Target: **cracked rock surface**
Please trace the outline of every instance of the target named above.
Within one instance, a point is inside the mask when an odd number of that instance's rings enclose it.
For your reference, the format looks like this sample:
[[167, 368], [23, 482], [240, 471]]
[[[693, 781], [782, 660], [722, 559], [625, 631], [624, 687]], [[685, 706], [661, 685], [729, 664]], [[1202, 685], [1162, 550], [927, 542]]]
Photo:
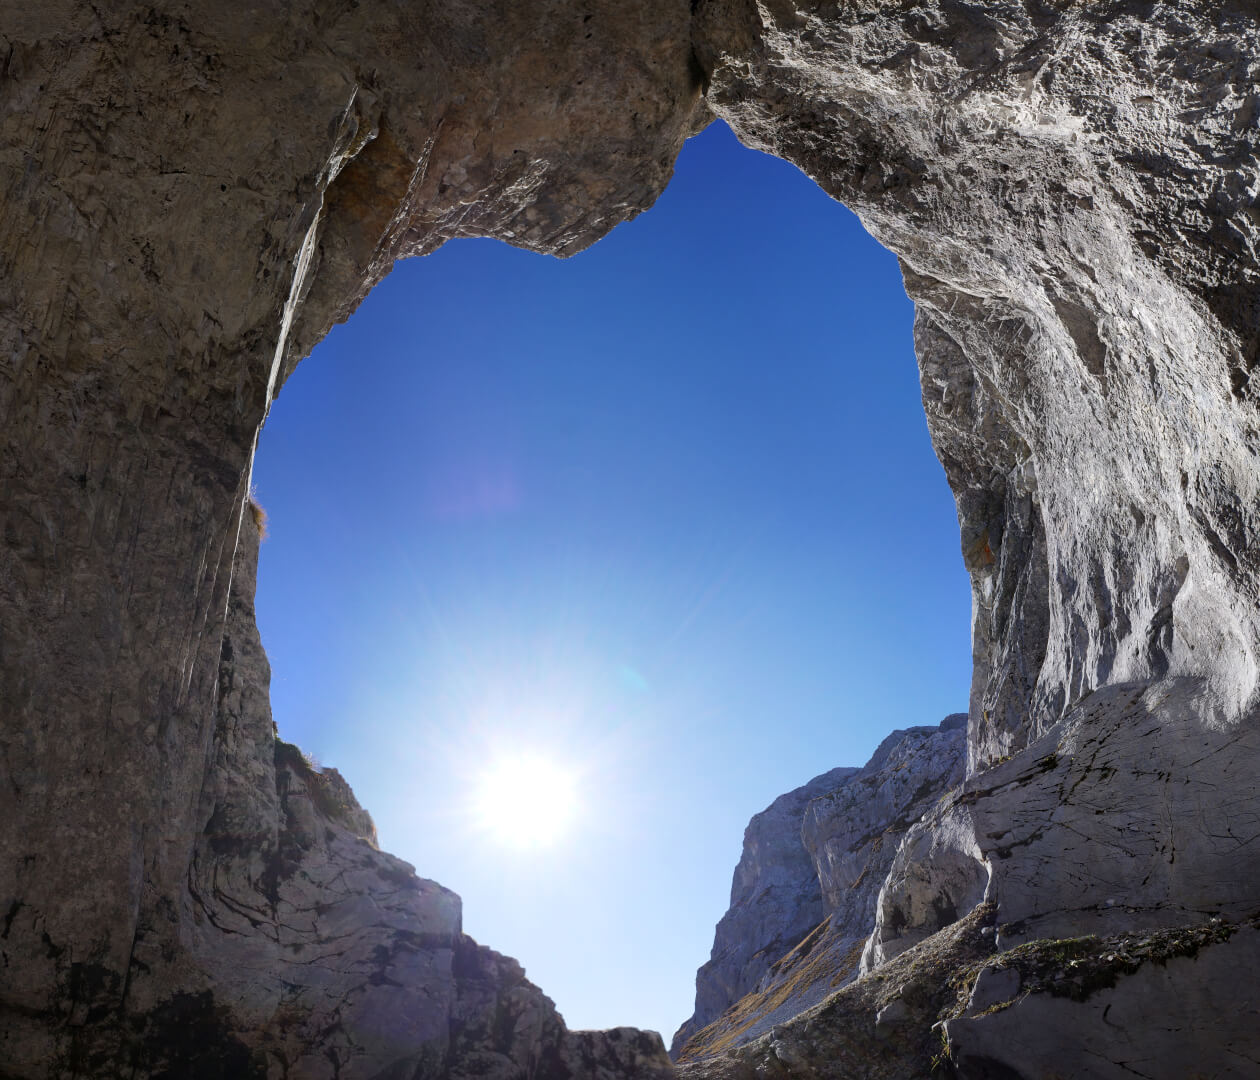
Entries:
[[1254, 924], [1241, 926], [1214, 919], [1210, 924], [1143, 936], [1074, 939], [1016, 949], [978, 973], [971, 997], [959, 1016], [943, 1023], [943, 1035], [952, 1067], [963, 1077], [994, 1077], [1006, 1069], [1015, 1074], [1085, 1076], [1109, 1080], [1142, 1076], [1209, 1076], [1227, 1080], [1246, 1080], [1260, 1069], [1252, 1032], [1260, 1007], [1260, 994], [1254, 982], [1236, 982], [1239, 968], [1260, 961], [1260, 942]]
[[[679, 1058], [684, 1077], [708, 1080], [762, 1076], [932, 1077], [944, 1063], [962, 1080], [1217, 1076], [1241, 1079], [1255, 1075], [1257, 1001], [1250, 972], [1255, 959], [1260, 805], [1250, 775], [1260, 750], [1254, 725], [1220, 726], [1207, 722], [1202, 680], [1166, 679], [1154, 683], [1116, 684], [1096, 691], [1023, 752], [926, 799], [923, 817], [903, 831], [857, 934], [867, 933], [858, 979], [831, 960], [822, 972], [841, 976], [822, 996], [785, 998], [788, 1010], [772, 1013], [773, 994], [750, 995], [683, 1048]], [[798, 946], [798, 953], [827, 956], [825, 935]], [[1237, 985], [1234, 1007], [1222, 1002]]]
[[1206, 679], [1218, 723], [1245, 723], [1257, 702], [1257, 429], [1256, 353], [1260, 174], [1255, 88], [1260, 65], [1260, 31], [1253, 6], [1240, 3], [882, 3], [809, 7], [710, 0], [698, 14], [697, 49], [710, 76], [708, 101], [747, 142], [792, 161], [858, 214], [873, 234], [899, 255], [916, 314], [915, 332], [929, 429], [958, 501], [963, 551], [973, 582], [975, 671], [969, 740], [973, 769], [1019, 750], [1100, 684], [1182, 675]]
[[[972, 576], [974, 674], [968, 726], [968, 782], [908, 832], [883, 884], [856, 988], [891, 968], [941, 980], [939, 939], [982, 909], [992, 911], [991, 947], [1165, 932], [1218, 918], [1236, 926], [1260, 908], [1252, 777], [1260, 766], [1257, 701], [1257, 387], [1252, 380], [1260, 340], [1257, 85], [1260, 39], [1255, 7], [1240, 3], [879, 3], [831, 6], [710, 0], [697, 10], [696, 49], [709, 78], [708, 102], [749, 144], [791, 160], [858, 213], [874, 235], [898, 254], [916, 311], [915, 334], [928, 427], [957, 500], [964, 560]], [[1244, 934], [1212, 946], [1213, 962], [1176, 964], [1189, 1026], [1154, 1030], [1167, 993], [1155, 973], [1118, 976], [1115, 1010], [1072, 999], [1005, 1009], [972, 1030], [1001, 1031], [1002, 1054], [960, 1046], [951, 1067], [962, 1077], [1124, 1076], [1147, 1023], [1154, 1049], [1181, 1040], [1180, 1053], [1147, 1053], [1131, 1070], [1148, 1077], [1183, 1077], [1196, 1052], [1204, 1075], [1247, 1075], [1259, 1043], [1242, 1025], [1207, 1025], [1216, 979], [1247, 981], [1250, 957]], [[847, 1074], [834, 1064], [839, 1031], [909, 1034], [950, 1019], [952, 1006], [911, 994], [885, 1002], [854, 991], [782, 1024], [759, 1041], [700, 1062], [705, 1076]], [[927, 1075], [953, 1051], [950, 1038], [891, 1070], [847, 1056], [854, 1075]], [[1081, 1049], [1061, 1070], [1035, 1025], [1052, 1011], [1057, 1033]], [[1111, 1039], [1106, 1024], [1118, 1012], [1129, 1028]]]

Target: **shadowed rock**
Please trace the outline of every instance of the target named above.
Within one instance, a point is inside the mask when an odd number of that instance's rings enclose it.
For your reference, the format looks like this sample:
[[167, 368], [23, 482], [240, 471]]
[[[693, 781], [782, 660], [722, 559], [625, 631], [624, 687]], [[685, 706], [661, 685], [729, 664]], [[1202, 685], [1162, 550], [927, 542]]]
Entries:
[[[457, 900], [368, 845], [363, 817], [343, 787], [272, 744], [264, 692], [239, 666], [265, 664], [249, 629], [229, 622], [246, 593], [232, 586], [253, 448], [272, 397], [299, 358], [402, 256], [431, 250], [451, 236], [493, 235], [542, 252], [573, 253], [649, 205], [667, 182], [680, 144], [702, 114], [686, 5], [346, 3], [94, 4], [5, 5], [0, 25], [0, 416], [3, 559], [0, 563], [0, 960], [0, 1070], [18, 1076], [243, 1074], [240, 1039], [272, 1075], [366, 1077], [409, 1053], [439, 1072], [457, 990], [448, 953], [460, 944]], [[197, 1064], [162, 1047], [179, 1030], [201, 1031]]]

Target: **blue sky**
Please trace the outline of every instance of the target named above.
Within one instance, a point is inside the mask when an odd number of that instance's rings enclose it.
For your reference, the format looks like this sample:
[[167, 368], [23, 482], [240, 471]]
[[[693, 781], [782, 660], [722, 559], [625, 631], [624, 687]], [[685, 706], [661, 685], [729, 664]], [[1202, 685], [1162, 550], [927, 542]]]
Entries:
[[[272, 525], [261, 556], [257, 615], [273, 668], [272, 705], [282, 735], [344, 773], [377, 822], [382, 846], [463, 896], [466, 931], [520, 961], [575, 1028], [630, 1024], [671, 1033], [692, 1011], [695, 968], [707, 958], [749, 817], [782, 793], [835, 766], [862, 764], [887, 732], [965, 709], [970, 672], [969, 599], [952, 499], [927, 437], [911, 344], [911, 312], [894, 258], [865, 234], [857, 220], [790, 165], [745, 149], [718, 123], [683, 149], [673, 182], [655, 207], [565, 262], [485, 241], [460, 241], [397, 267], [345, 326], [335, 328], [283, 389], [263, 434], [254, 479]], [[573, 782], [573, 811], [566, 830], [546, 844], [512, 844], [512, 812], [480, 802], [491, 763], [524, 755], [550, 762]]]

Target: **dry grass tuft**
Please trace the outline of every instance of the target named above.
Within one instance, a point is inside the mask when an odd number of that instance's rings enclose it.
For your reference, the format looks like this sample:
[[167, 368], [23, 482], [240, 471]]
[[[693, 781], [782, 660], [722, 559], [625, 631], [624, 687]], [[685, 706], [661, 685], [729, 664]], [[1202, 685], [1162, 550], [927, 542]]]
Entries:
[[247, 505], [260, 540], [265, 540], [268, 535], [268, 519], [266, 511], [257, 500], [256, 493], [252, 488], [248, 496]]

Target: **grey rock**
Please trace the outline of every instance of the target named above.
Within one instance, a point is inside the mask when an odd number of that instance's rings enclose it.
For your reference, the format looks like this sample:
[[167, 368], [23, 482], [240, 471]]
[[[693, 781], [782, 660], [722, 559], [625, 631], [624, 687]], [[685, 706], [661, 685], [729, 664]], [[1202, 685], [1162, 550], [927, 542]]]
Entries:
[[[256, 631], [252, 603], [258, 533], [247, 527], [238, 550], [220, 673], [220, 711], [215, 737], [215, 765], [202, 801], [203, 830], [197, 838], [179, 918], [174, 924], [140, 925], [134, 952], [149, 973], [162, 972], [184, 949], [219, 1001], [232, 1003], [224, 1022], [268, 1069], [302, 1076], [375, 1075], [421, 1053], [439, 1059], [447, 1055], [453, 1013], [463, 988], [457, 956], [475, 947], [462, 935], [460, 901], [451, 891], [416, 877], [412, 866], [375, 848], [375, 827], [339, 774], [310, 765], [296, 747], [275, 739], [267, 695], [269, 668]], [[158, 1009], [171, 990], [169, 975], [138, 979], [133, 1008], [144, 1015]]]
[[[225, 630], [214, 767], [200, 807], [203, 820], [178, 914], [167, 922], [141, 925], [137, 932], [131, 1005], [143, 1036], [121, 1049], [143, 1073], [206, 1066], [217, 1057], [243, 1076], [492, 1077], [513, 1080], [529, 1075], [602, 1078], [669, 1076], [671, 1071], [659, 1035], [631, 1030], [569, 1033], [550, 1000], [528, 981], [520, 964], [479, 945], [461, 931], [461, 904], [455, 893], [417, 877], [411, 865], [376, 849], [374, 825], [336, 770], [313, 767], [296, 747], [275, 739], [267, 697], [269, 670], [255, 627], [252, 600], [258, 536], [251, 528], [242, 533]], [[216, 1046], [171, 1058], [170, 1035], [151, 1028], [177, 1002], [206, 999], [213, 992]]]
[[[946, 1071], [965, 1080], [1105, 1080], [1137, 1074], [1158, 1080], [1215, 1075], [1239, 1079], [1254, 1076], [1254, 1022], [1257, 1006], [1254, 980], [1239, 980], [1241, 969], [1255, 960], [1256, 920], [1233, 923], [1219, 919], [1174, 929], [1100, 937], [1037, 941], [996, 955], [985, 927], [995, 910], [987, 904], [766, 1035], [722, 1054], [680, 1064], [683, 1080], [862, 1077], [866, 1080], [927, 1080]], [[992, 991], [1018, 986], [1017, 995], [977, 1010], [970, 1007], [966, 987], [987, 981]]]
[[[276, 760], [260, 706], [225, 650], [251, 648], [228, 622], [253, 448], [273, 396], [298, 361], [402, 256], [431, 250], [451, 236], [496, 236], [537, 251], [570, 254], [648, 206], [668, 181], [679, 146], [704, 113], [685, 5], [459, 3], [268, 1], [246, 5], [53, 3], [3, 3], [0, 21], [0, 800], [0, 1070], [13, 1077], [224, 1074], [373, 1075], [387, 1058], [443, 1040], [460, 988], [447, 952], [461, 948], [454, 897], [370, 848], [370, 829], [335, 777]], [[619, 1060], [583, 1037], [591, 1070]], [[394, 948], [405, 931], [430, 944]], [[439, 1055], [406, 1074], [446, 1068]]]
[[780, 797], [750, 820], [744, 835], [742, 853], [733, 875], [730, 906], [717, 925], [710, 960], [696, 972], [696, 1010], [675, 1034], [671, 1052], [676, 1052], [697, 1032], [714, 1021], [734, 1003], [758, 987], [773, 964], [805, 938], [826, 915], [819, 879], [810, 854], [801, 839], [802, 819], [809, 801], [835, 787], [860, 771], [855, 768], [837, 768]]
[[802, 825], [803, 842], [810, 851], [829, 914], [854, 929], [870, 923], [876, 897], [904, 833], [922, 817], [945, 791], [963, 781], [966, 763], [966, 741], [959, 714], [952, 714], [938, 728], [920, 727], [895, 732], [885, 739], [866, 766], [846, 784], [814, 800], [807, 808]]
[[1252, 841], [1260, 815], [1260, 797], [1250, 779], [1260, 755], [1260, 732], [1254, 724], [1212, 726], [1204, 722], [1210, 690], [1201, 680], [1169, 679], [1153, 684], [1114, 685], [1095, 692], [1037, 742], [1007, 762], [970, 779], [909, 832], [881, 891], [876, 925], [866, 955], [871, 967], [934, 933], [985, 899], [999, 906], [998, 945], [1007, 948], [1028, 940], [1115, 934], [1128, 929], [1148, 930], [1196, 922], [1214, 914], [1237, 920], [1255, 912], [1260, 894], [1260, 854]]
[[946, 1047], [938, 1017], [952, 1009], [956, 992], [947, 975], [966, 972], [989, 961], [992, 950], [991, 936], [981, 933], [993, 912], [979, 909], [917, 947], [894, 958], [873, 975], [850, 982], [811, 1007], [752, 1040], [719, 1053], [678, 1062], [681, 1080], [751, 1080], [762, 1077], [822, 1079], [860, 1077], [866, 1080], [923, 1080], [940, 1075], [939, 1063]]
[[1007, 968], [985, 967], [977, 975], [967, 1003], [967, 1013], [971, 1015], [982, 1014], [999, 1005], [1012, 1003], [1018, 994], [1022, 985], [1022, 981], [1019, 970], [1013, 967]]
[[883, 1032], [891, 1032], [905, 1023], [909, 1017], [909, 1011], [903, 1001], [899, 999], [890, 1002], [878, 1011], [875, 1018], [876, 1027]]
[[[958, 503], [964, 559], [972, 576], [974, 677], [969, 722], [969, 783], [906, 836], [884, 887], [859, 986], [904, 964], [935, 980], [948, 977], [923, 959], [972, 912], [993, 911], [995, 949], [1089, 934], [1153, 933], [1213, 917], [1239, 920], [1260, 900], [1260, 870], [1251, 853], [1256, 810], [1249, 780], [1257, 768], [1258, 492], [1256, 346], [1260, 334], [1255, 83], [1260, 64], [1260, 31], [1253, 6], [1237, 4], [903, 4], [821, 9], [714, 1], [697, 12], [696, 48], [710, 80], [708, 102], [751, 145], [791, 160], [859, 214], [867, 228], [900, 256], [907, 290], [916, 303], [916, 340], [928, 427]], [[1030, 1007], [999, 1012], [1007, 1049], [997, 1076], [1049, 1076], [1054, 1068]], [[1179, 964], [1180, 991], [1210, 1012], [1211, 979], [1246, 980], [1247, 950], [1226, 941], [1209, 969]], [[1189, 1047], [1210, 1039], [1214, 1059], [1258, 1060], [1258, 1043], [1239, 1026], [1220, 1036], [1185, 1032], [1163, 1075], [1183, 1075]], [[705, 1075], [745, 1075], [758, 1050], [705, 1062]], [[818, 1041], [818, 1013], [781, 1023], [790, 1038]], [[1056, 1001], [1067, 1040], [1074, 1002]], [[928, 1075], [926, 1057], [900, 1075]]]
[[[997, 1075], [1042, 1080], [1063, 1076], [1092, 1080], [1121, 1080], [1135, 1075], [1160, 1080], [1194, 1077], [1246, 1080], [1257, 1075], [1254, 1041], [1255, 1024], [1260, 1015], [1260, 989], [1254, 979], [1238, 981], [1241, 965], [1260, 963], [1260, 932], [1248, 926], [1176, 954], [1143, 961], [1141, 940], [1108, 942], [1101, 956], [1051, 961], [1065, 966], [1062, 978], [1025, 993], [1006, 1008], [945, 1022], [948, 1057], [959, 1080], [987, 1080]], [[1019, 984], [1018, 972], [1011, 967], [1002, 973]]]
[[966, 756], [962, 714], [954, 714], [939, 725], [896, 731], [886, 738], [862, 769], [836, 769], [787, 794], [752, 819], [746, 831], [743, 854], [734, 876], [731, 907], [718, 924], [711, 959], [697, 973], [696, 1013], [674, 1035], [670, 1054], [687, 1061], [750, 1041], [780, 1022], [810, 1007], [852, 979], [858, 973], [858, 960], [874, 922], [877, 896], [903, 835], [949, 787], [963, 780]]
[[[673, 1075], [660, 1036], [634, 1030], [569, 1033], [551, 1001], [526, 979], [520, 965], [483, 947], [462, 933], [460, 898], [376, 847], [374, 825], [338, 772], [313, 766], [296, 747], [276, 739], [267, 696], [270, 671], [254, 622], [253, 597], [259, 534], [251, 525], [242, 530], [222, 640], [212, 758], [199, 799], [186, 879], [173, 897], [156, 896], [142, 909], [133, 935], [125, 1025], [105, 1011], [116, 989], [105, 970], [74, 964], [59, 1016], [4, 1015], [0, 1051], [6, 1076], [220, 1076], [237, 1078], [488, 1077], [515, 1080], [531, 1075], [612, 1080]], [[13, 947], [34, 916], [23, 902], [10, 904], [5, 930], [5, 960], [21, 973]]]
[[[1117, 685], [1098, 690], [1024, 751], [953, 788], [907, 831], [882, 885], [860, 977], [796, 1016], [776, 1018], [778, 1038], [802, 1064], [789, 1075], [828, 1075], [832, 1055], [857, 1059], [867, 1045], [866, 1076], [929, 1077], [946, 1050], [964, 1078], [1114, 1077], [1131, 1068], [1159, 1080], [1202, 1074], [1249, 1076], [1258, 1047], [1251, 1019], [1213, 1023], [1226, 985], [1250, 987], [1260, 866], [1252, 849], [1259, 812], [1250, 775], [1257, 762], [1257, 728], [1204, 724], [1206, 687], [1202, 680], [1168, 679], [1152, 684]], [[744, 1077], [769, 1061], [761, 1038], [683, 1061], [686, 1077]], [[1255, 1007], [1246, 993], [1239, 1002], [1248, 1019]], [[889, 1040], [887, 1016], [897, 1017], [897, 1038]], [[875, 1050], [861, 1040], [868, 1029], [881, 1044]]]
[[1067, 707], [1098, 686], [1174, 675], [1206, 679], [1219, 723], [1241, 723], [1257, 703], [1257, 566], [1253, 557], [1260, 476], [1255, 464], [1257, 387], [1250, 380], [1258, 331], [1255, 192], [1259, 138], [1253, 98], [1260, 44], [1254, 8], [1234, 3], [877, 4], [848, 9], [713, 0], [698, 9], [697, 50], [710, 79], [708, 100], [747, 143], [792, 161], [858, 214], [871, 233], [900, 256], [908, 292], [916, 304], [916, 340], [928, 426], [958, 502], [963, 551], [973, 582], [975, 672], [970, 713], [973, 767], [1014, 753], [1059, 720]]

